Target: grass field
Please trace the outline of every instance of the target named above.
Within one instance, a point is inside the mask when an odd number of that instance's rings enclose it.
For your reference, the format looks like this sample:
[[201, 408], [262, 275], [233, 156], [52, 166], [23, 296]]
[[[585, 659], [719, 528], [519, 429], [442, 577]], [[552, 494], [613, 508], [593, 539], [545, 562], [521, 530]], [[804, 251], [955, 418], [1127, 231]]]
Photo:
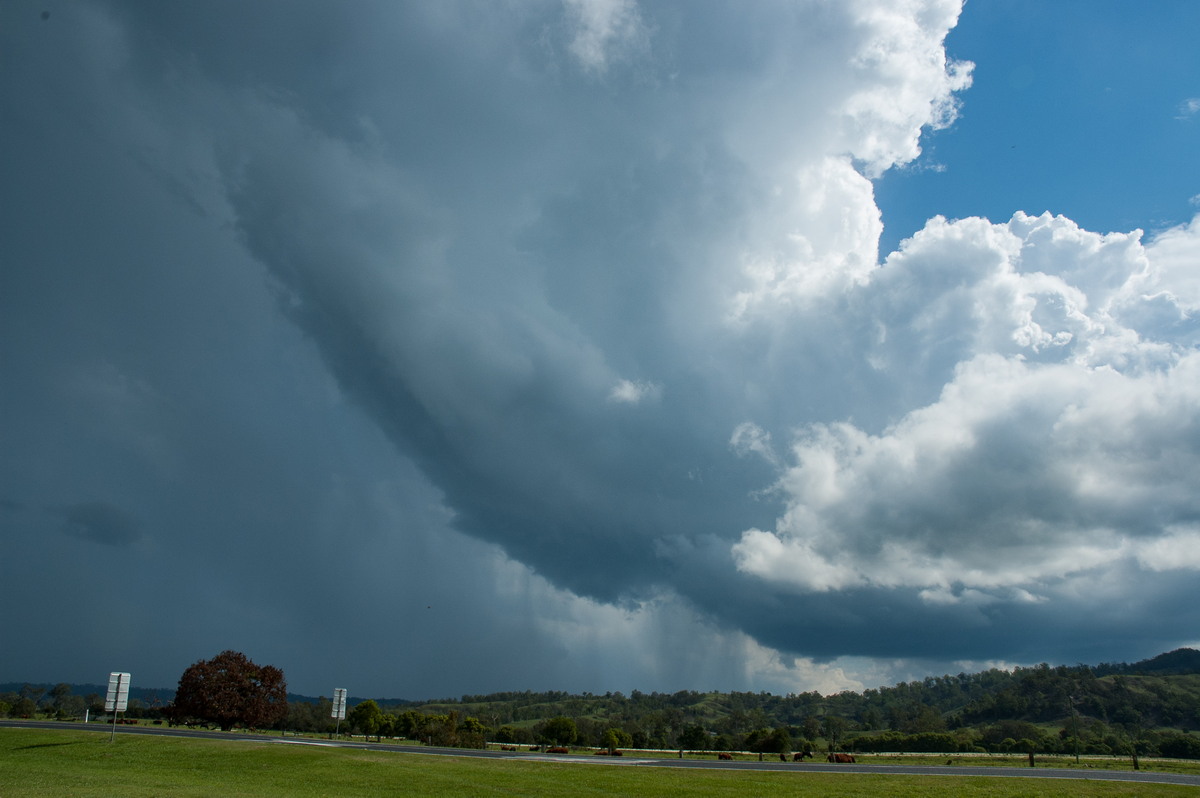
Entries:
[[984, 777], [823, 774], [797, 770], [782, 773], [606, 766], [581, 756], [578, 764], [480, 759], [299, 746], [250, 741], [234, 742], [120, 734], [110, 743], [108, 735], [85, 731], [0, 728], [0, 797], [139, 797], [146, 796], [296, 796], [300, 798], [323, 796], [609, 796], [868, 796], [923, 797], [978, 796], [992, 798], [1055, 796], [1199, 796], [1198, 788], [1089, 781], [1075, 782]]

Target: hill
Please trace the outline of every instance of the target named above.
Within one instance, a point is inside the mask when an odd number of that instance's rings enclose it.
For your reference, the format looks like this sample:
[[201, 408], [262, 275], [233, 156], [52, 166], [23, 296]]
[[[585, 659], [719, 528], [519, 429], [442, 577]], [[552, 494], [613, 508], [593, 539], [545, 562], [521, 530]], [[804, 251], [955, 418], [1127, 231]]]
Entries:
[[[493, 693], [427, 701], [375, 699], [385, 711], [385, 727], [402, 736], [420, 736], [434, 723], [442, 730], [464, 723], [492, 739], [533, 743], [551, 718], [568, 718], [574, 723], [580, 742], [597, 745], [608, 729], [619, 730], [625, 745], [637, 747], [752, 747], [787, 738], [797, 745], [853, 746], [862, 750], [991, 750], [1036, 745], [1040, 751], [1069, 746], [1103, 754], [1143, 744], [1200, 755], [1200, 738], [1191, 733], [1200, 728], [1200, 652], [1184, 648], [1131, 664], [1039, 666], [934, 677], [877, 689], [828, 695], [811, 692], [781, 696], [763, 692], [711, 692], [570, 694], [562, 691]], [[330, 731], [328, 699], [290, 693], [289, 729]], [[174, 691], [133, 688], [131, 714], [153, 716], [172, 696]], [[52, 685], [0, 684], [0, 705], [30, 694], [45, 704]], [[75, 696], [103, 697], [103, 685], [72, 685]], [[350, 698], [351, 707], [364, 699]]]

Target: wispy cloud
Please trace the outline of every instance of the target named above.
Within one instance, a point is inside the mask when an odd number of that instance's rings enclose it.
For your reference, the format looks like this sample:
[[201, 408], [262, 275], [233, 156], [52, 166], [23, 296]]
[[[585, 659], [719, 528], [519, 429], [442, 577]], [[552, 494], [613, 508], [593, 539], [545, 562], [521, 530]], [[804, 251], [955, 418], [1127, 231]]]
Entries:
[[650, 31], [642, 17], [637, 0], [563, 0], [570, 24], [571, 38], [568, 49], [586, 71], [602, 75], [614, 61], [623, 61], [645, 52], [649, 49]]

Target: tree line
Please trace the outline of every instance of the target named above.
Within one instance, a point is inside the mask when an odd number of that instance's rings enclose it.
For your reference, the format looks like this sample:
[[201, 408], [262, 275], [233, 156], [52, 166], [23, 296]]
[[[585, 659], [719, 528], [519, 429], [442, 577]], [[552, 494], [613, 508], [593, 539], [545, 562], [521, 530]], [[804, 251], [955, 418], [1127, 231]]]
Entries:
[[[223, 652], [211, 661], [200, 661], [184, 672], [173, 701], [159, 706], [131, 705], [130, 713], [172, 722], [330, 734], [336, 729], [374, 737], [416, 740], [432, 745], [478, 747], [489, 741], [509, 745], [580, 745], [598, 747], [779, 752], [814, 750], [1118, 754], [1200, 757], [1200, 652], [1183, 649], [1132, 665], [1035, 667], [933, 677], [889, 687], [824, 696], [814, 691], [783, 696], [762, 692], [711, 692], [570, 694], [561, 691], [496, 693], [425, 702], [365, 700], [352, 707], [343, 724], [333, 719], [330, 698], [288, 700], [282, 670], [255, 664], [239, 652]], [[73, 696], [69, 684], [40, 689], [27, 685], [17, 693], [0, 693], [0, 713], [20, 716], [39, 710], [67, 716], [80, 714], [80, 703], [103, 707], [103, 696]]]

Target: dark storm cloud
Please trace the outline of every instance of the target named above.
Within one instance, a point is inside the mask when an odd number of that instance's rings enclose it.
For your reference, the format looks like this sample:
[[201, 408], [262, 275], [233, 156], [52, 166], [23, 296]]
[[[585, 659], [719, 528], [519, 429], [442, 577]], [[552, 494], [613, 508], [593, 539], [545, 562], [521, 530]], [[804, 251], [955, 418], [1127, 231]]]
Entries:
[[64, 534], [108, 546], [125, 547], [136, 543], [144, 536], [136, 519], [116, 506], [105, 502], [88, 502], [69, 506], [60, 512], [64, 519], [62, 529]]
[[[935, 221], [879, 266], [880, 219], [868, 175], [915, 157], [921, 128], [948, 124], [970, 67], [946, 62], [941, 43], [959, 4], [929, 1], [912, 18], [886, 3], [680, 9], [663, 3], [574, 2], [510, 4], [253, 4], [67, 6], [47, 25], [11, 28], [5, 81], [15, 122], [0, 132], [7, 190], [20, 197], [8, 219], [0, 343], [6, 375], [3, 475], [7, 496], [26, 507], [55, 505], [65, 495], [108, 499], [71, 506], [56, 529], [20, 508], [3, 516], [14, 557], [55, 561], [99, 590], [95, 612], [128, 621], [123, 633], [91, 636], [98, 660], [129, 657], [140, 627], [157, 630], [144, 667], [164, 685], [189, 663], [230, 647], [285, 666], [294, 688], [316, 693], [347, 677], [373, 693], [414, 696], [508, 689], [840, 688], [889, 675], [848, 657], [931, 661], [1120, 658], [1174, 644], [1195, 619], [1163, 613], [1199, 565], [1194, 508], [1183, 477], [1195, 463], [1195, 360], [1183, 344], [1196, 303], [1184, 280], [1199, 234], [1183, 228], [1152, 242], [1084, 232], [1063, 218]], [[126, 570], [107, 592], [96, 572]]]

